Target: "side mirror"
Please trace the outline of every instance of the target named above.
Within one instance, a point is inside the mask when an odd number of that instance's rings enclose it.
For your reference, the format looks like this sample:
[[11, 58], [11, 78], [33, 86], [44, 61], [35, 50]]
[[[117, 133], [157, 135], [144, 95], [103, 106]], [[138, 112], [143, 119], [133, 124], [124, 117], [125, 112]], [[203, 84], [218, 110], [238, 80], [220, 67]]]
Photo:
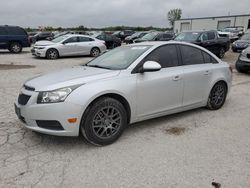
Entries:
[[161, 70], [162, 67], [161, 66], [158, 62], [152, 61], [146, 61], [141, 68], [139, 72], [141, 73], [148, 72], [155, 72]]

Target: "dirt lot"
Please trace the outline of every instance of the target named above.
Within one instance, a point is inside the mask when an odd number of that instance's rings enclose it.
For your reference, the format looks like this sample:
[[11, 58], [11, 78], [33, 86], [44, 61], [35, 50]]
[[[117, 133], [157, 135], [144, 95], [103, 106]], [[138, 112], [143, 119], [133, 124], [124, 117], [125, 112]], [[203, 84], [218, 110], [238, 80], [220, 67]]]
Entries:
[[[218, 111], [210, 111], [204, 108], [139, 123], [128, 127], [123, 136], [115, 144], [104, 147], [96, 147], [86, 144], [81, 137], [77, 138], [57, 137], [38, 134], [25, 129], [15, 116], [13, 105], [20, 88], [25, 80], [37, 74], [85, 63], [91, 59], [87, 57], [65, 58], [53, 61], [33, 58], [27, 49], [22, 54], [14, 55], [4, 51], [0, 51], [0, 171], [0, 187], [82, 187], [86, 188], [91, 187], [113, 188], [122, 187], [155, 187], [212, 188], [212, 182], [221, 184], [221, 188], [243, 188], [250, 187], [250, 81], [250, 75], [240, 74], [234, 70], [233, 86], [224, 107]], [[238, 54], [229, 52], [226, 56], [225, 60], [233, 64], [237, 58]]]

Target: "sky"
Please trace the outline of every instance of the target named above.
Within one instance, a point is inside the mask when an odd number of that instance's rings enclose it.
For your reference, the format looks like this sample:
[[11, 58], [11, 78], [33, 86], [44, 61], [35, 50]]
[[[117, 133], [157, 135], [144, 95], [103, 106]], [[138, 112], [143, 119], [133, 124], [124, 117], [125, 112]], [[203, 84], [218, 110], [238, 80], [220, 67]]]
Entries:
[[131, 26], [145, 26], [168, 27], [167, 13], [170, 9], [177, 8], [182, 8], [182, 18], [216, 16], [232, 15], [239, 14], [250, 14], [249, 4], [249, 0], [167, 0], [0, 0], [0, 25], [18, 25], [24, 27], [52, 26], [55, 27], [76, 27], [82, 25], [86, 27], [101, 27], [122, 25]]

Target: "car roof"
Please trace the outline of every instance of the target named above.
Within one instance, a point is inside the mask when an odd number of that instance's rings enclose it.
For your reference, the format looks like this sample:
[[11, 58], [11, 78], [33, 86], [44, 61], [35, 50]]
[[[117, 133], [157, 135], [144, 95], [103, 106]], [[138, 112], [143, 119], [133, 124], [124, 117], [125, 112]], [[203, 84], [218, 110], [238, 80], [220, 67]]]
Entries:
[[63, 36], [72, 37], [83, 37], [94, 38], [88, 35], [76, 34], [67, 34]]

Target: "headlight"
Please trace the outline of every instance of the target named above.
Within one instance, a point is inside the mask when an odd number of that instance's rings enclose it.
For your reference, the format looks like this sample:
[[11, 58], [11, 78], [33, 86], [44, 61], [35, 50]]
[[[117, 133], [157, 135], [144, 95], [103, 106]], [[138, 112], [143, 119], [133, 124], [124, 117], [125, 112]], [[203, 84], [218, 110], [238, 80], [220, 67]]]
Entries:
[[45, 49], [45, 47], [37, 47], [37, 49]]
[[38, 104], [45, 103], [57, 103], [65, 101], [65, 100], [70, 93], [79, 86], [75, 86], [71, 87], [68, 87], [59, 89], [52, 91], [39, 92], [39, 93], [37, 101]]

